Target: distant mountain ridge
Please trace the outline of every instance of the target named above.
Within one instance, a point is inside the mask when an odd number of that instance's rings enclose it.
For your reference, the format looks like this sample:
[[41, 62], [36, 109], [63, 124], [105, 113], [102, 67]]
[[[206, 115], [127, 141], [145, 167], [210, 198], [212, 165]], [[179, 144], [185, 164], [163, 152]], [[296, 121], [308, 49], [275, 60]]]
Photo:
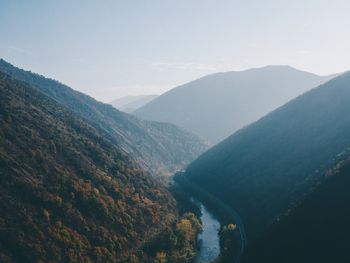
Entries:
[[138, 95], [136, 96], [128, 96], [113, 100], [113, 101], [109, 103], [116, 108], [120, 110], [125, 112], [130, 113], [134, 111], [153, 100], [154, 99], [160, 95]]
[[191, 131], [215, 143], [220, 141], [239, 129], [249, 124], [292, 99], [301, 94], [325, 82], [334, 77], [334, 76], [321, 77], [311, 73], [301, 71], [288, 66], [268, 66], [261, 68], [251, 69], [243, 71], [235, 71], [212, 74], [190, 82], [175, 88], [161, 95], [134, 112], [135, 115], [145, 119], [172, 123]]
[[240, 130], [202, 155], [188, 166], [185, 175], [191, 182], [204, 189], [235, 209], [240, 215], [246, 227], [248, 239], [254, 239], [262, 234], [279, 215], [285, 212], [289, 205], [301, 198], [305, 193], [324, 179], [324, 173], [333, 163], [335, 157], [350, 147], [350, 73], [346, 73], [300, 96], [262, 118], [258, 121]]
[[135, 159], [140, 166], [156, 176], [168, 176], [172, 174], [176, 171], [182, 169], [191, 161], [208, 148], [208, 144], [206, 142], [195, 135], [171, 124], [148, 121], [144, 121], [132, 116], [117, 110], [110, 105], [99, 102], [94, 99], [52, 79], [49, 79], [34, 73], [20, 69], [1, 59], [0, 60], [0, 70], [16, 79], [23, 81], [35, 87], [49, 97], [55, 100], [79, 116], [85, 119], [91, 125], [95, 128], [104, 132], [108, 138], [118, 145], [127, 153]]

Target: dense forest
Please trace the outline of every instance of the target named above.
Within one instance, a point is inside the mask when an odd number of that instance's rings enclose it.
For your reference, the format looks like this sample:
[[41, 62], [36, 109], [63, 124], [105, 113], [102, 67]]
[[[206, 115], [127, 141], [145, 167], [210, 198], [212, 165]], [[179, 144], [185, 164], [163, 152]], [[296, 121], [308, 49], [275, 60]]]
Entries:
[[[114, 262], [118, 261], [137, 262], [153, 261], [168, 252], [179, 262], [186, 262], [195, 256], [195, 237], [200, 228], [200, 224], [194, 214], [186, 214], [179, 216], [176, 202], [167, 190], [148, 173], [143, 170], [103, 129], [93, 127], [82, 118], [36, 89], [5, 74], [0, 71], [0, 234], [0, 262]], [[175, 237], [186, 241], [173, 243], [163, 250], [146, 249], [160, 234], [166, 238]]]
[[314, 188], [319, 182], [324, 180], [324, 173], [333, 163], [335, 157], [350, 146], [350, 108], [349, 104], [350, 96], [350, 73], [346, 73], [295, 99], [247, 127], [242, 129], [221, 143], [215, 146], [189, 165], [185, 174], [186, 178], [232, 207], [239, 213], [246, 227], [248, 241], [260, 236], [273, 222], [280, 215], [292, 204]]
[[0, 58], [0, 70], [16, 79], [26, 82], [36, 88], [49, 97], [53, 99], [79, 116], [85, 119], [90, 125], [96, 129], [104, 131], [108, 137], [113, 143], [117, 144], [132, 156], [139, 164], [144, 169], [150, 171], [152, 175], [157, 175], [158, 177], [171, 175], [178, 170], [182, 169], [204, 151], [208, 148], [208, 144], [197, 136], [178, 127], [172, 124], [155, 122], [141, 120], [133, 116], [117, 110], [110, 105], [99, 102], [92, 98], [54, 80], [46, 78], [37, 74], [17, 68]]

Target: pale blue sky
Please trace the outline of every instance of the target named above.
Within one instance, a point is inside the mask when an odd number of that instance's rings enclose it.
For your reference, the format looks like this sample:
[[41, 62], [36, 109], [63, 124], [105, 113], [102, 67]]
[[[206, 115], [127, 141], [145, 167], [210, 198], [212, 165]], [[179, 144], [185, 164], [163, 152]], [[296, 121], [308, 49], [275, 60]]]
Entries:
[[286, 64], [321, 75], [350, 70], [350, 1], [346, 0], [174, 0], [127, 0], [123, 1], [111, 0], [0, 0], [0, 57], [14, 64], [59, 80], [102, 101], [107, 101], [126, 95], [161, 93], [175, 86], [207, 74], [220, 71], [238, 70], [272, 64]]

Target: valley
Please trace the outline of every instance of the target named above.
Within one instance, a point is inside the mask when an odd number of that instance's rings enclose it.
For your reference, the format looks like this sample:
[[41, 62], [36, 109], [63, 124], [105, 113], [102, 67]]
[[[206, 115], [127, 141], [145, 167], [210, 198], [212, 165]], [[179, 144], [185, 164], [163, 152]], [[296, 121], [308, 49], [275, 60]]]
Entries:
[[0, 0], [0, 263], [350, 263], [350, 237], [350, 1], [256, 0], [215, 1], [191, 0], [163, 1], [64, 0], [56, 1], [34, 0], [30, 1]]
[[[192, 262], [223, 263], [285, 261], [293, 242], [299, 243], [299, 235], [295, 236], [291, 224], [305, 233], [305, 239], [318, 244], [320, 228], [335, 222], [338, 214], [346, 218], [347, 208], [339, 204], [348, 198], [345, 192], [350, 144], [350, 110], [348, 106], [350, 75], [345, 73], [305, 93], [234, 133], [225, 140], [211, 147], [209, 142], [197, 135], [173, 124], [143, 120], [103, 104], [56, 81], [16, 67], [0, 59], [0, 141], [1, 212], [0, 221], [0, 262], [38, 262], [42, 261], [63, 262], [188, 263]], [[308, 245], [301, 243], [300, 251], [293, 253], [293, 261], [309, 262], [316, 254], [302, 250]], [[328, 197], [334, 216], [326, 217], [313, 227], [308, 226], [317, 220]], [[339, 262], [346, 262], [345, 249], [340, 243], [337, 250]], [[348, 237], [344, 223], [337, 230], [344, 241]], [[335, 243], [328, 246], [334, 251], [337, 244], [331, 230], [326, 239]], [[332, 254], [320, 253], [319, 263]], [[327, 195], [339, 191], [340, 196]]]

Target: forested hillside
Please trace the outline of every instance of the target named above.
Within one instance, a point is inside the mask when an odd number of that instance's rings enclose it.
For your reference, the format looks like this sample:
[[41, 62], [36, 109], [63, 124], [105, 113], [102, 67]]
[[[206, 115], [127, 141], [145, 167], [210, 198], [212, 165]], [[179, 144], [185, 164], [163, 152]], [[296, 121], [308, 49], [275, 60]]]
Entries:
[[252, 240], [264, 232], [273, 221], [281, 214], [285, 212], [291, 203], [295, 202], [319, 182], [324, 179], [324, 172], [332, 164], [335, 157], [350, 146], [350, 73], [346, 73], [310, 91], [264, 117], [255, 123], [239, 131], [201, 156], [188, 167], [185, 174], [186, 178], [214, 195], [235, 209], [241, 216], [246, 227], [248, 239]]
[[349, 252], [350, 244], [350, 208], [349, 204], [350, 198], [350, 165], [349, 152], [344, 152], [335, 166], [335, 167], [327, 172], [327, 180], [310, 194], [299, 204], [291, 209], [288, 214], [275, 223], [263, 237], [253, 244], [244, 257], [243, 263], [253, 263], [257, 262], [266, 263], [290, 263], [294, 262], [307, 263], [311, 262], [326, 263], [330, 262], [345, 263], [350, 261], [350, 256]]
[[[149, 174], [141, 169], [119, 145], [113, 143], [113, 138], [109, 136], [107, 131], [99, 127], [94, 127], [78, 116], [41, 92], [0, 72], [0, 262], [116, 262], [133, 256], [134, 262], [138, 262], [136, 252], [162, 230], [171, 228], [179, 220], [175, 201], [167, 191]], [[147, 254], [140, 258], [147, 259]]]
[[175, 88], [163, 94], [135, 111], [135, 115], [145, 119], [158, 121], [169, 122], [185, 128], [209, 140], [214, 143], [221, 141], [239, 129], [249, 124], [292, 99], [301, 94], [331, 79], [334, 76], [320, 76], [310, 73], [298, 70], [288, 66], [269, 66], [261, 68], [239, 71], [225, 72], [212, 74], [190, 82]]
[[81, 117], [96, 129], [103, 130], [108, 139], [117, 144], [134, 158], [139, 164], [143, 168], [158, 176], [166, 175], [170, 175], [174, 172], [181, 169], [205, 150], [208, 148], [208, 144], [195, 135], [171, 124], [146, 121], [141, 120], [135, 117], [119, 111], [110, 105], [99, 102], [88, 96], [72, 89], [58, 82], [30, 72], [19, 69], [0, 59], [0, 70], [16, 79], [23, 81], [35, 87], [45, 94]]

